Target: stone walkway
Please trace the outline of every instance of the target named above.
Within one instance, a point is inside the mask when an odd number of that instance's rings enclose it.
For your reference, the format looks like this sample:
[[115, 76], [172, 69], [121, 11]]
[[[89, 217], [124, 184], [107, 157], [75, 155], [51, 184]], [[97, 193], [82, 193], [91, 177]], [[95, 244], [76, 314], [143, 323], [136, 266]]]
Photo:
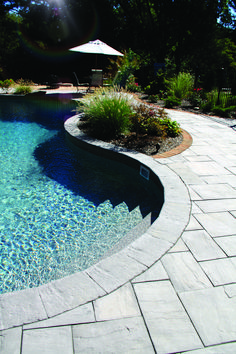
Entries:
[[[155, 159], [156, 164], [166, 166], [179, 176], [188, 188], [192, 205], [190, 221], [175, 245], [147, 270], [140, 275], [127, 282], [116, 290], [76, 308], [49, 319], [0, 331], [0, 353], [45, 354], [54, 353], [58, 354], [97, 353], [151, 353], [166, 354], [173, 353], [218, 354], [236, 353], [236, 133], [232, 128], [198, 115], [178, 111], [168, 110], [170, 117], [178, 121], [185, 130], [190, 133], [193, 139], [192, 146], [180, 154], [169, 158]], [[169, 219], [170, 227], [173, 220]]]

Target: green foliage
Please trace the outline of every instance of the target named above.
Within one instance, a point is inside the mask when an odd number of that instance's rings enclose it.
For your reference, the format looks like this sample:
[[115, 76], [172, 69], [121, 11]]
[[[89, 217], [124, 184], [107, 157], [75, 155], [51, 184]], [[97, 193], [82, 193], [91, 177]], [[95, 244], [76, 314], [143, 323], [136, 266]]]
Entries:
[[119, 70], [119, 75], [117, 76], [115, 84], [120, 86], [122, 87], [126, 87], [127, 83], [129, 84], [128, 79], [134, 77], [134, 75], [135, 71], [139, 69], [140, 65], [140, 57], [130, 49], [129, 50], [124, 52], [124, 56], [122, 57], [118, 57], [116, 61], [110, 59], [110, 61], [114, 68], [115, 65], [115, 71]]
[[172, 78], [169, 82], [169, 90], [172, 95], [181, 100], [188, 97], [190, 93], [193, 89], [194, 85], [194, 78], [190, 73], [180, 72], [176, 77]]
[[7, 79], [3, 81], [0, 81], [0, 88], [1, 88], [6, 92], [8, 92], [9, 88], [14, 85], [14, 81], [11, 79]]
[[91, 133], [97, 137], [101, 138], [106, 139], [112, 138], [124, 132], [128, 129], [129, 125], [129, 118], [132, 112], [129, 95], [123, 94], [117, 90], [111, 89], [102, 89], [96, 91], [92, 94], [87, 95], [83, 100], [83, 104], [82, 109], [89, 124], [89, 129]]
[[181, 131], [178, 123], [170, 119], [164, 109], [154, 110], [145, 104], [140, 104], [129, 94], [123, 91], [115, 90], [110, 88], [108, 89], [101, 89], [96, 91], [92, 94], [86, 95], [85, 98], [80, 101], [80, 109], [84, 112], [85, 116], [84, 119], [87, 130], [93, 136], [106, 140], [116, 137], [123, 133], [126, 133], [130, 131], [136, 133], [136, 135], [146, 135], [165, 137], [169, 136], [173, 137], [178, 135]]
[[28, 94], [32, 92], [32, 90], [30, 86], [18, 86], [15, 91], [14, 93], [17, 94], [19, 94], [23, 95]]
[[232, 95], [231, 93], [226, 91], [222, 91], [218, 92], [217, 90], [212, 90], [212, 91], [206, 94], [206, 99], [202, 107], [204, 111], [209, 111], [213, 109], [214, 107], [218, 106], [222, 108], [225, 108], [236, 105], [236, 96]]
[[165, 78], [166, 74], [167, 73], [162, 70], [159, 70], [155, 77], [146, 87], [144, 91], [148, 94], [151, 95], [158, 94], [161, 92], [166, 90], [166, 80]]
[[172, 108], [176, 106], [180, 106], [181, 104], [181, 100], [173, 96], [168, 96], [165, 100], [165, 107], [168, 108]]
[[[42, 80], [42, 71], [50, 75], [55, 69], [65, 77], [72, 71], [70, 66], [63, 60], [58, 60], [57, 66], [53, 61], [45, 66], [45, 58], [53, 51], [65, 54], [69, 46], [82, 44], [83, 40], [91, 30], [91, 23], [99, 25], [98, 37], [103, 38], [109, 44], [120, 50], [120, 45], [133, 49], [128, 51], [125, 58], [121, 58], [122, 74], [120, 78], [122, 86], [125, 87], [126, 81], [130, 74], [137, 76], [139, 84], [144, 87], [157, 79], [157, 90], [147, 94], [159, 94], [159, 90], [164, 90], [162, 86], [163, 82], [161, 77], [154, 78], [153, 69], [153, 63], [166, 61], [165, 71], [170, 70], [168, 76], [165, 72], [165, 78], [172, 76], [177, 72], [182, 71], [194, 72], [197, 80], [201, 80], [201, 86], [210, 90], [214, 85], [219, 87], [221, 67], [225, 69], [225, 80], [231, 88], [235, 81], [236, 70], [235, 21], [235, 13], [230, 9], [235, 8], [235, 0], [208, 0], [154, 1], [134, 0], [130, 1], [106, 0], [69, 0], [58, 5], [56, 1], [38, 1], [12, 0], [1, 2], [0, 33], [0, 66], [1, 78], [5, 78], [10, 73], [16, 77], [21, 70], [31, 77], [37, 77]], [[149, 57], [148, 69], [145, 63], [140, 64], [146, 69], [141, 73], [139, 58], [144, 56]], [[83, 74], [90, 64], [87, 62], [79, 65]], [[39, 54], [36, 59], [35, 50]], [[32, 49], [27, 51], [27, 45]], [[137, 52], [135, 60], [133, 54]], [[148, 78], [146, 82], [144, 72]], [[151, 84], [151, 89], [156, 87]]]
[[136, 80], [133, 74], [130, 74], [127, 80], [126, 81], [126, 90], [132, 92], [141, 92], [141, 88], [136, 81]]
[[169, 136], [174, 137], [179, 135], [181, 131], [179, 124], [175, 121], [172, 121], [168, 116], [164, 109], [152, 110], [147, 105], [141, 104], [142, 105], [135, 106], [133, 115], [131, 117], [131, 124], [132, 122], [131, 129], [137, 134], [146, 134], [154, 136], [159, 136], [164, 137]]
[[159, 95], [149, 95], [148, 100], [148, 102], [152, 103], [156, 103], [157, 102], [159, 97], [157, 96]]
[[196, 107], [200, 107], [203, 103], [206, 98], [206, 95], [203, 89], [201, 88], [196, 88], [198, 89], [194, 89], [192, 93], [189, 95], [188, 99], [192, 106]]
[[221, 117], [230, 118], [235, 115], [236, 107], [236, 106], [232, 106], [223, 108], [220, 106], [216, 106], [212, 108], [212, 112], [216, 115]]
[[179, 135], [181, 131], [180, 126], [176, 121], [173, 121], [169, 118], [167, 117], [161, 120], [161, 125], [164, 126], [168, 136], [173, 137], [175, 137]]

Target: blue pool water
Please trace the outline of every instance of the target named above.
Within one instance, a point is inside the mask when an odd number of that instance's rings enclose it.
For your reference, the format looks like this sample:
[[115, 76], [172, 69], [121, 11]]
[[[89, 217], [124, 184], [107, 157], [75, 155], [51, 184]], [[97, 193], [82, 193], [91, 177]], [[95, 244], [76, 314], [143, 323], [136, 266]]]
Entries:
[[147, 182], [129, 167], [93, 155], [79, 148], [74, 149], [68, 144], [63, 127], [64, 121], [73, 114], [75, 108], [72, 102], [41, 100], [35, 101], [18, 98], [0, 98], [0, 253], [0, 293], [34, 287], [86, 268], [97, 261], [120, 240], [150, 212], [158, 213], [163, 202], [162, 195], [156, 195], [148, 189]]

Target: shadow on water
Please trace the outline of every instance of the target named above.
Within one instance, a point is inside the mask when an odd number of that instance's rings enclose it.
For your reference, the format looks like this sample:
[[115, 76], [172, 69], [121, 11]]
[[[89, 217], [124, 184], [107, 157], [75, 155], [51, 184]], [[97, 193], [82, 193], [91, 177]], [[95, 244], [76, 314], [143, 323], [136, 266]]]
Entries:
[[14, 100], [9, 100], [10, 104], [2, 105], [0, 99], [0, 116], [5, 120], [29, 123], [35, 122], [49, 130], [56, 130], [59, 132], [52, 138], [37, 146], [34, 152], [34, 157], [42, 168], [44, 174], [57, 182], [74, 193], [83, 197], [90, 201], [97, 206], [106, 200], [110, 200], [113, 206], [125, 202], [130, 211], [139, 206], [143, 217], [152, 212], [152, 222], [158, 216], [164, 201], [163, 191], [158, 189], [151, 181], [147, 181], [137, 173], [134, 169], [119, 162], [108, 159], [95, 155], [80, 148], [73, 148], [68, 143], [65, 136], [64, 125], [64, 121], [75, 113], [75, 104], [69, 100], [42, 100], [13, 98]]
[[146, 181], [131, 168], [119, 162], [115, 162], [99, 156], [94, 155], [81, 148], [71, 149], [66, 141], [64, 133], [61, 132], [48, 141], [40, 145], [35, 151], [34, 156], [42, 167], [45, 174], [50, 178], [56, 181], [74, 193], [87, 199], [97, 206], [106, 200], [110, 200], [114, 207], [124, 201], [128, 207], [130, 211], [139, 205], [143, 217], [152, 212], [155, 219], [159, 213], [161, 207], [163, 203], [163, 196], [161, 190], [158, 194], [153, 191], [157, 188], [150, 188], [150, 182]]
[[54, 95], [50, 94], [50, 95], [36, 97], [38, 96], [31, 95], [23, 97], [18, 96], [14, 97], [9, 95], [10, 96], [0, 96], [0, 116], [2, 121], [8, 121], [17, 122], [30, 123], [34, 122], [45, 128], [49, 130], [62, 130], [64, 126], [64, 122], [71, 116], [76, 113], [76, 109], [77, 105], [75, 101], [71, 100], [71, 95], [65, 94], [58, 95]]

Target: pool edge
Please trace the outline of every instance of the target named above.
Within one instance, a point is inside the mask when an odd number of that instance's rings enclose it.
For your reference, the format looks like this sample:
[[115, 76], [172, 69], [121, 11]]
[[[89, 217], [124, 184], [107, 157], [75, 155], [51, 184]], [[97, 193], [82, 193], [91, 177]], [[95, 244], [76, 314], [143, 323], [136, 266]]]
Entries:
[[177, 174], [151, 157], [129, 150], [118, 148], [111, 144], [105, 143], [85, 136], [77, 127], [78, 116], [73, 116], [65, 122], [65, 130], [76, 139], [81, 139], [87, 144], [91, 144], [97, 148], [108, 150], [115, 154], [134, 159], [152, 171], [160, 180], [164, 188], [165, 201], [158, 218], [143, 235], [118, 252], [102, 260], [85, 270], [51, 282], [38, 287], [0, 295], [0, 330], [6, 329], [47, 319], [71, 310], [77, 307], [94, 300], [113, 291], [144, 272], [160, 259], [176, 242], [180, 237], [189, 221], [191, 205], [188, 189]]

